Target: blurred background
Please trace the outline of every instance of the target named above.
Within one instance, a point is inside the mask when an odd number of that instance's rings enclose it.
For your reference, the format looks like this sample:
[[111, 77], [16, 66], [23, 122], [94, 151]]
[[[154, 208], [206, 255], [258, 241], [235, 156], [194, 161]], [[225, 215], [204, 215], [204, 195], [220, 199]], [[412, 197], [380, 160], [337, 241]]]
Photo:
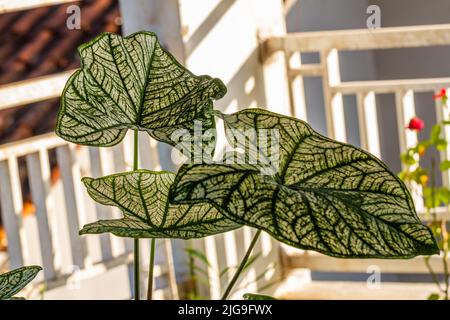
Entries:
[[[79, 237], [78, 232], [83, 224], [103, 218], [120, 217], [118, 210], [97, 205], [88, 197], [79, 181], [81, 176], [99, 176], [132, 168], [132, 137], [128, 136], [119, 146], [98, 149], [72, 145], [56, 137], [53, 132], [61, 92], [69, 76], [80, 65], [77, 47], [102, 32], [112, 32], [127, 35], [140, 30], [149, 30], [157, 33], [163, 45], [195, 74], [207, 74], [221, 79], [228, 87], [228, 94], [216, 103], [216, 108], [228, 112], [255, 106], [305, 119], [318, 131], [330, 137], [362, 147], [384, 160], [394, 172], [417, 170], [401, 162], [400, 155], [429, 136], [433, 124], [448, 118], [448, 110], [432, 95], [450, 86], [450, 2], [445, 0], [164, 0], [83, 0], [0, 0], [0, 271], [31, 264], [43, 265], [44, 270], [25, 294], [33, 299], [130, 299], [133, 293], [132, 242], [109, 235]], [[247, 273], [236, 287], [234, 298], [245, 292], [260, 292], [293, 299], [427, 299], [432, 294], [445, 295], [447, 268], [446, 247], [441, 256], [400, 261], [362, 260], [342, 260], [279, 245], [265, 234], [257, 246]], [[254, 231], [248, 227], [237, 231], [192, 242], [158, 240], [156, 280], [157, 298], [218, 298], [230, 278]], [[170, 149], [140, 133], [140, 162], [142, 167], [154, 170], [175, 168], [170, 159]], [[414, 195], [417, 209], [427, 223], [427, 212], [438, 212], [436, 221], [441, 227], [439, 235], [447, 240], [445, 226], [449, 215], [445, 201], [429, 208], [424, 202], [423, 184], [410, 184]], [[429, 170], [432, 159], [447, 160], [450, 154], [445, 148], [439, 152], [431, 149], [418, 160], [418, 165]], [[142, 286], [145, 291], [149, 244], [143, 240], [142, 259]], [[448, 190], [450, 178], [446, 170], [434, 176], [436, 186]], [[424, 130], [407, 130], [408, 122], [417, 116], [425, 122]], [[446, 140], [450, 132], [445, 129], [442, 134]]]

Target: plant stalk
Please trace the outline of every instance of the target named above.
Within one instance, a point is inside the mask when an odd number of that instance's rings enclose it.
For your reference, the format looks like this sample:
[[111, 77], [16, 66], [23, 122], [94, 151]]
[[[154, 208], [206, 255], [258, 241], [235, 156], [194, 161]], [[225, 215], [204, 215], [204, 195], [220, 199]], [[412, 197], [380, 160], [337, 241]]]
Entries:
[[[135, 300], [140, 300], [140, 258], [139, 239], [135, 237], [134, 242], [134, 294]], [[133, 165], [133, 169], [134, 171], [138, 169], [138, 130], [134, 130], [134, 148]]]
[[447, 260], [448, 254], [448, 235], [446, 225], [446, 220], [442, 218], [441, 225], [441, 230], [443, 238], [442, 240], [443, 254], [443, 259], [444, 279], [445, 288], [444, 293], [444, 300], [449, 300], [449, 273]]
[[258, 230], [254, 236], [246, 252], [244, 257], [241, 262], [236, 272], [231, 280], [222, 296], [221, 300], [226, 300], [237, 281], [239, 277], [246, 265], [253, 249], [261, 233], [261, 230]]
[[155, 247], [156, 239], [154, 238], [151, 239], [150, 259], [149, 266], [148, 285], [147, 296], [147, 300], [152, 300], [153, 288], [154, 267], [155, 250]]
[[[435, 200], [436, 194], [435, 195], [436, 189], [436, 176], [435, 178], [436, 162], [434, 155], [431, 159], [431, 194], [432, 210], [431, 208], [432, 214], [432, 224], [436, 225], [437, 227], [438, 223], [438, 222], [435, 205], [436, 199]], [[445, 295], [446, 295], [446, 290], [441, 287], [441, 285], [440, 281], [432, 268], [430, 263], [429, 262], [430, 257], [428, 257], [428, 260], [426, 260], [427, 267], [431, 275], [433, 280], [437, 285], [440, 291]], [[445, 253], [444, 255], [444, 260], [445, 258]]]
[[438, 288], [438, 289], [440, 292], [445, 294], [445, 290], [441, 287], [441, 284], [429, 261], [431, 257], [432, 256], [426, 256], [428, 257], [424, 257], [424, 260], [427, 268], [431, 276], [433, 281], [436, 285]]

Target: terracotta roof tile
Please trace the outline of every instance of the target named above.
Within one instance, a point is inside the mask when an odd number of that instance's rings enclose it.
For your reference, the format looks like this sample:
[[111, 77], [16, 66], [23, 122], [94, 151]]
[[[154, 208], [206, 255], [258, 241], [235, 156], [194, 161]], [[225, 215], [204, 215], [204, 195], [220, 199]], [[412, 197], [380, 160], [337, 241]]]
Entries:
[[[120, 33], [120, 14], [117, 0], [86, 0], [64, 5], [45, 7], [0, 15], [0, 79], [0, 85], [73, 69], [79, 66], [77, 47], [102, 32], [106, 31]], [[57, 110], [59, 106], [59, 99], [40, 102], [17, 108], [0, 111], [0, 143], [14, 141], [53, 130]], [[67, 7], [74, 4], [79, 5], [81, 10], [81, 30], [70, 30], [66, 27]]]

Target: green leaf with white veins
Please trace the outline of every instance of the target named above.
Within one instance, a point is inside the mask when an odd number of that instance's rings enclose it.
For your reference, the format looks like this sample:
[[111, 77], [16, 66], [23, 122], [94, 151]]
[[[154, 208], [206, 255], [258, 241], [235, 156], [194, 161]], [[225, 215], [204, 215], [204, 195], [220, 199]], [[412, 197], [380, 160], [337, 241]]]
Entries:
[[[222, 115], [228, 137], [232, 129], [246, 130], [253, 128], [257, 131], [264, 129], [273, 129], [279, 131], [279, 162], [274, 175], [262, 175], [258, 165], [242, 164], [185, 165], [181, 167], [171, 190], [170, 199], [175, 203], [190, 203], [209, 202], [234, 221], [264, 230], [280, 241], [299, 248], [314, 250], [332, 256], [350, 258], [362, 257], [369, 258], [407, 258], [438, 253], [439, 251], [431, 231], [421, 223], [415, 211], [411, 197], [404, 184], [377, 158], [358, 148], [329, 139], [317, 133], [306, 123], [297, 119], [258, 109], [248, 109], [229, 115]], [[264, 157], [272, 157], [271, 148], [258, 148]]]
[[22, 267], [0, 275], [0, 300], [11, 299], [16, 294], [22, 290], [27, 284], [31, 282], [42, 269], [41, 267], [37, 266], [29, 266], [25, 267]]
[[56, 124], [56, 133], [65, 140], [79, 144], [98, 146], [111, 146], [120, 142], [125, 136], [127, 129], [136, 129], [147, 132], [156, 139], [174, 145], [179, 142], [171, 139], [172, 132], [182, 128], [191, 133], [194, 129], [194, 120], [201, 121], [203, 131], [214, 127], [214, 120], [209, 112], [212, 108], [212, 100], [221, 98], [226, 92], [226, 88], [220, 80], [205, 76], [196, 76], [177, 62], [173, 56], [161, 47], [155, 34], [148, 32], [139, 32], [126, 37], [110, 33], [104, 33], [78, 48], [82, 66], [69, 79], [62, 94], [61, 105]]
[[120, 219], [108, 220], [101, 220], [84, 226], [79, 234], [95, 234], [109, 232], [121, 237], [144, 238], [179, 238], [186, 239], [203, 237], [236, 229], [240, 226], [222, 215], [213, 206], [206, 204], [169, 205], [168, 196], [169, 189], [176, 175], [169, 172], [154, 172], [146, 170], [139, 170], [131, 172], [116, 174], [95, 179], [86, 177], [82, 179], [90, 196], [97, 202], [106, 205], [116, 206], [123, 212], [124, 217]]

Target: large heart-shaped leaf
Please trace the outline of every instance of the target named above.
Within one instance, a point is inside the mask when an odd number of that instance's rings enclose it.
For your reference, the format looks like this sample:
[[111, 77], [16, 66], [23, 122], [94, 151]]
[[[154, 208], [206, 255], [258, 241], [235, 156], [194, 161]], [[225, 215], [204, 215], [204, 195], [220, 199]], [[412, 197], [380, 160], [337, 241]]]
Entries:
[[138, 32], [127, 37], [105, 32], [90, 42], [80, 46], [81, 68], [74, 73], [67, 82], [61, 98], [61, 107], [57, 118], [56, 133], [64, 139], [75, 143], [96, 146], [111, 146], [120, 142], [128, 129], [136, 129], [148, 132], [152, 137], [173, 145], [179, 143], [170, 136], [178, 129], [186, 129], [188, 134], [194, 130], [194, 120], [201, 121], [203, 131], [214, 126], [214, 120], [207, 111], [212, 110], [212, 99], [219, 99], [226, 93], [226, 86], [218, 79], [213, 79], [208, 76], [196, 76], [179, 64], [171, 54], [164, 50], [158, 42], [156, 35], [150, 32]]
[[131, 172], [116, 174], [95, 179], [91, 178], [82, 178], [90, 196], [99, 203], [118, 207], [124, 214], [124, 218], [111, 220], [102, 220], [84, 226], [79, 234], [94, 234], [110, 232], [118, 236], [138, 238], [180, 238], [184, 239], [197, 238], [233, 230], [240, 226], [222, 215], [214, 207], [209, 204], [169, 205], [168, 196], [169, 189], [176, 175], [169, 172], [154, 172], [146, 170], [138, 170]]
[[9, 299], [13, 298], [13, 296], [23, 289], [27, 284], [31, 282], [42, 268], [38, 266], [29, 266], [25, 267], [22, 267], [0, 275], [0, 300]]
[[[329, 139], [317, 133], [306, 123], [297, 119], [258, 109], [249, 109], [230, 115], [222, 115], [230, 142], [237, 142], [238, 147], [245, 150], [245, 145], [235, 138], [237, 133], [255, 128], [257, 138], [260, 130], [276, 130], [279, 135], [279, 153], [279, 161], [274, 169], [276, 174], [272, 176], [261, 174], [259, 165], [241, 164], [198, 164], [182, 166], [172, 187], [170, 199], [176, 203], [194, 203], [207, 201], [215, 206], [228, 217], [239, 223], [265, 230], [277, 239], [298, 248], [315, 250], [335, 257], [407, 258], [422, 254], [427, 255], [439, 252], [431, 231], [423, 225], [416, 214], [410, 195], [405, 186], [380, 160], [361, 149]], [[255, 142], [262, 157], [274, 157], [269, 147], [259, 145]]]

